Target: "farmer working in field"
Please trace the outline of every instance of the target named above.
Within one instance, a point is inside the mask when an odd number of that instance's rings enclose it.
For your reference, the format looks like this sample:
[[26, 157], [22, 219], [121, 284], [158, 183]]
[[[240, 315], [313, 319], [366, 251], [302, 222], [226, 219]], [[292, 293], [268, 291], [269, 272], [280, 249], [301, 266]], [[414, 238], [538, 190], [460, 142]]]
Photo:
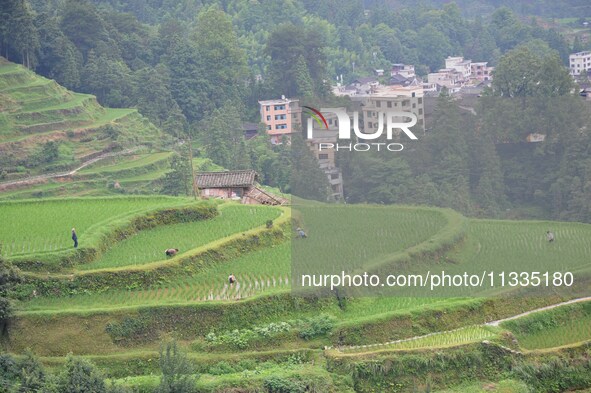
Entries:
[[307, 236], [303, 229], [302, 230], [299, 226], [296, 230], [298, 234], [299, 238], [307, 238]]
[[171, 257], [177, 254], [179, 250], [180, 249], [174, 248], [170, 248], [166, 250], [165, 249], [165, 253], [167, 257]]
[[236, 281], [236, 279], [234, 275], [232, 274], [231, 273], [228, 277], [229, 284], [231, 285], [235, 283]]
[[78, 238], [76, 233], [75, 228], [72, 228], [72, 239], [74, 242], [74, 248], [77, 248], [78, 246]]
[[548, 242], [553, 242], [555, 239], [554, 233], [550, 231], [547, 231], [546, 236]]

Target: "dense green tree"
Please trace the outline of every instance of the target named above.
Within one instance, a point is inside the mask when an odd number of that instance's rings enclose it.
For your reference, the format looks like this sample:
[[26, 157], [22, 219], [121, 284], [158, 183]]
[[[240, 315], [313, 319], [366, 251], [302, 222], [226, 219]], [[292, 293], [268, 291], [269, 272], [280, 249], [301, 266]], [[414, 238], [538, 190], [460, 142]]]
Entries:
[[89, 360], [79, 357], [69, 355], [66, 359], [65, 367], [59, 376], [56, 382], [56, 386], [59, 392], [70, 393], [106, 393], [107, 389], [104, 378], [97, 368]]
[[427, 65], [433, 72], [444, 66], [444, 59], [451, 54], [452, 48], [448, 38], [434, 27], [430, 25], [428, 25], [421, 28], [418, 32], [419, 41], [417, 43], [418, 56], [421, 63]]
[[524, 46], [522, 46], [508, 52], [505, 56], [503, 56], [495, 70], [493, 84], [493, 89], [495, 94], [503, 97], [524, 97], [533, 95], [538, 79], [538, 71], [541, 65], [540, 58], [534, 54], [531, 50]]
[[56, 161], [59, 157], [59, 143], [54, 141], [49, 141], [44, 144], [40, 153], [40, 161], [46, 163], [50, 163]]
[[120, 60], [114, 60], [102, 55], [97, 55], [94, 50], [90, 50], [88, 54], [88, 59], [82, 71], [81, 86], [81, 90], [95, 95], [100, 103], [106, 106], [115, 107], [123, 107], [131, 104], [132, 90], [132, 81], [131, 72], [125, 63]]
[[[75, 45], [83, 55], [85, 59], [91, 49], [95, 49], [100, 41], [104, 42], [109, 40], [108, 33], [103, 19], [93, 4], [86, 0], [79, 1], [77, 0], [67, 0], [61, 10], [61, 15], [60, 26], [62, 31]], [[111, 50], [118, 50], [117, 46], [109, 48]]]
[[300, 95], [297, 79], [298, 70], [296, 66], [300, 57], [304, 58], [311, 78], [314, 84], [315, 93], [325, 94], [323, 82], [325, 78], [325, 57], [323, 52], [324, 42], [321, 34], [312, 30], [306, 30], [302, 27], [291, 24], [281, 24], [270, 35], [267, 43], [266, 52], [272, 58], [269, 70], [269, 82], [270, 90], [276, 95], [296, 96]]
[[21, 280], [20, 272], [0, 255], [0, 337], [5, 336], [8, 332], [8, 325], [13, 313], [13, 306], [10, 298], [11, 292], [15, 284], [19, 283]]
[[577, 34], [574, 39], [571, 52], [577, 53], [583, 51], [585, 48], [582, 43], [580, 36]]
[[172, 342], [161, 347], [160, 352], [159, 364], [162, 372], [161, 383], [155, 391], [157, 393], [191, 393], [196, 391], [195, 386], [195, 380], [198, 376], [195, 371], [194, 367], [188, 359], [186, 355], [178, 346], [176, 342]]
[[162, 187], [161, 192], [165, 194], [176, 196], [180, 195], [184, 195], [188, 196], [192, 194], [193, 181], [192, 180], [192, 172], [189, 160], [188, 155], [184, 151], [185, 155], [176, 154], [172, 157], [170, 165], [170, 171], [166, 173], [162, 181]]
[[[159, 126], [163, 125], [173, 113], [176, 114], [180, 110], [173, 98], [169, 89], [170, 81], [168, 71], [165, 66], [159, 66], [157, 69], [150, 67], [143, 68], [135, 72], [133, 76], [134, 81], [133, 86], [133, 101], [141, 113], [146, 116], [155, 124]], [[169, 132], [172, 130], [165, 130]]]
[[309, 101], [314, 95], [314, 88], [312, 80], [304, 57], [301, 55], [297, 58], [294, 71], [296, 80], [295, 81], [297, 88], [297, 96]]
[[40, 37], [41, 46], [39, 56], [39, 65], [35, 71], [39, 73], [55, 80], [62, 85], [70, 89], [77, 89], [80, 83], [80, 71], [82, 67], [82, 56], [73, 43], [63, 33], [60, 29], [57, 18], [46, 14], [40, 14], [36, 21]]
[[376, 38], [377, 44], [380, 48], [385, 57], [389, 62], [393, 63], [397, 63], [402, 61], [402, 45], [400, 41], [397, 37], [396, 31], [388, 26], [384, 24], [380, 24], [374, 27]]
[[2, 43], [1, 54], [3, 49], [4, 56], [8, 59], [11, 51], [19, 56], [22, 64], [29, 68], [35, 67], [37, 60], [37, 54], [40, 47], [39, 35], [34, 23], [35, 16], [27, 0], [0, 1], [0, 14], [3, 22], [0, 27], [0, 42]]
[[516, 15], [507, 7], [500, 7], [491, 15], [490, 29], [495, 39], [497, 45], [502, 52], [509, 50], [531, 38], [528, 28], [520, 22]]
[[246, 169], [250, 166], [242, 129], [242, 124], [240, 116], [240, 112], [235, 104], [228, 102], [222, 107], [214, 110], [202, 123], [202, 128], [203, 132], [199, 133], [199, 137], [207, 152], [208, 157], [215, 163], [227, 169]]
[[21, 383], [19, 389], [22, 392], [35, 392], [42, 391], [47, 379], [46, 373], [42, 365], [32, 352], [27, 351], [24, 358], [19, 363], [19, 367]]
[[187, 134], [188, 128], [188, 123], [186, 118], [178, 106], [179, 105], [173, 105], [169, 112], [167, 117], [165, 121], [162, 125], [162, 129], [166, 132], [178, 138], [183, 138]]
[[321, 201], [326, 201], [329, 195], [330, 186], [326, 175], [320, 168], [317, 160], [300, 134], [293, 134], [291, 140], [291, 170], [290, 187], [289, 191], [293, 194], [303, 198]]

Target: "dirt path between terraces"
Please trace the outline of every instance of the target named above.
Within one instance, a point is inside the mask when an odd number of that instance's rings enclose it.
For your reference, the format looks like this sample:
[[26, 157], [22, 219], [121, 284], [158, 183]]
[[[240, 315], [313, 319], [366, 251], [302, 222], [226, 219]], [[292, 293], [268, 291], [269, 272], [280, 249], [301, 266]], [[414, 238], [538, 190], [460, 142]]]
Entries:
[[[585, 297], [581, 298], [578, 298], [556, 304], [535, 309], [513, 316], [489, 322], [478, 326], [498, 326], [502, 323], [507, 321], [516, 319], [527, 316], [531, 314], [548, 310], [567, 305], [582, 302], [591, 301], [591, 297]], [[412, 341], [435, 335], [448, 333], [464, 329], [466, 327], [461, 327], [456, 329], [445, 331], [435, 332], [424, 335], [421, 335], [389, 342], [354, 346], [336, 347], [333, 348], [341, 352], [347, 349], [364, 349], [371, 350], [371, 348], [376, 348], [384, 345]], [[332, 349], [333, 347], [327, 347], [324, 349]]]
[[568, 301], [552, 305], [543, 307], [525, 312], [514, 316], [486, 323], [485, 326], [498, 326], [502, 323], [508, 321], [524, 317], [529, 315], [535, 313], [552, 309], [562, 306], [587, 301], [591, 301], [591, 297], [584, 297], [582, 298], [578, 298]]
[[20, 185], [32, 185], [52, 178], [56, 178], [72, 176], [82, 169], [97, 162], [106, 158], [129, 154], [141, 148], [139, 146], [121, 151], [102, 154], [96, 157], [84, 162], [78, 167], [70, 171], [64, 172], [33, 176], [17, 180], [0, 183], [0, 192]]

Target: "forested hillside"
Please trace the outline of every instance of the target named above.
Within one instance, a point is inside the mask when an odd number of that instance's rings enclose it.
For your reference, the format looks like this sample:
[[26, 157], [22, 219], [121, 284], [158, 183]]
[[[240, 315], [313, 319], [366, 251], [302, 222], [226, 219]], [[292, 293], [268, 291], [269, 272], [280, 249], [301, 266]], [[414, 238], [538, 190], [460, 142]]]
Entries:
[[[345, 179], [345, 197], [354, 202], [401, 203], [423, 203], [456, 208], [469, 215], [501, 217], [537, 217], [589, 221], [589, 165], [586, 158], [589, 134], [583, 132], [589, 110], [571, 94], [575, 89], [564, 67], [570, 51], [587, 49], [591, 43], [566, 37], [536, 18], [525, 17], [508, 9], [482, 0], [487, 9], [475, 17], [455, 3], [397, 7], [402, 2], [320, 1], [242, 1], [131, 2], [55, 0], [51, 1], [21, 0], [1, 5], [9, 23], [0, 32], [1, 51], [9, 60], [20, 62], [72, 90], [96, 95], [98, 103], [112, 107], [135, 107], [171, 137], [192, 141], [193, 153], [227, 169], [257, 169], [263, 183], [290, 192], [291, 161], [297, 156], [310, 158], [300, 142], [298, 155], [285, 145], [270, 146], [264, 135], [245, 141], [240, 131], [243, 121], [260, 122], [258, 101], [285, 95], [316, 106], [351, 106], [347, 98], [335, 98], [330, 91], [338, 75], [344, 83], [372, 74], [376, 68], [388, 69], [392, 63], [414, 64], [419, 77], [443, 67], [446, 56], [459, 55], [498, 66], [494, 87], [476, 105], [470, 104], [474, 113], [459, 108], [464, 104], [442, 98], [439, 109], [427, 122], [428, 132], [407, 152], [374, 160], [370, 157], [339, 157]], [[493, 97], [510, 98], [531, 106], [544, 96], [543, 105], [531, 107], [531, 115], [524, 117], [511, 110], [519, 107]], [[543, 123], [536, 120], [543, 111], [557, 111], [567, 107], [569, 115], [563, 118], [558, 113]], [[521, 143], [532, 133], [547, 135], [547, 143], [535, 145]], [[188, 188], [186, 178], [174, 181], [173, 193], [184, 193]], [[539, 0], [541, 14], [552, 13], [550, 4]], [[324, 184], [318, 181], [315, 194], [322, 200]], [[389, 168], [400, 168], [392, 177]]]

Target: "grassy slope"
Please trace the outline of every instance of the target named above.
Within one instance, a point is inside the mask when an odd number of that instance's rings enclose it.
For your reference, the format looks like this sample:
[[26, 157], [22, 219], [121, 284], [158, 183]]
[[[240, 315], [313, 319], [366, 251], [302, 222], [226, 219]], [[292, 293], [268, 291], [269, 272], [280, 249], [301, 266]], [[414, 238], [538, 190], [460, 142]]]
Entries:
[[[0, 152], [3, 157], [2, 165], [4, 173], [4, 181], [24, 178], [28, 176], [74, 168], [93, 154], [109, 150], [116, 144], [122, 147], [133, 147], [143, 144], [150, 144], [154, 147], [162, 146], [166, 139], [161, 132], [134, 109], [114, 109], [101, 107], [93, 96], [71, 92], [51, 80], [39, 76], [19, 65], [0, 61]], [[127, 164], [125, 157], [114, 167], [101, 169], [102, 161], [85, 171], [86, 176], [98, 175], [104, 178], [123, 173], [118, 180], [139, 175], [145, 176], [153, 172], [158, 173], [147, 180], [138, 179], [130, 190], [140, 190], [163, 174], [162, 170], [167, 164], [165, 155], [170, 153], [155, 153], [154, 157], [150, 157], [151, 153], [146, 152], [144, 160]], [[42, 195], [71, 195], [108, 194], [114, 191], [105, 188], [106, 182], [81, 182], [77, 184], [65, 183], [61, 181], [48, 180], [48, 184], [35, 184], [31, 186], [21, 186], [17, 189], [0, 192], [0, 198], [18, 198]], [[47, 163], [34, 159], [47, 141], [60, 141], [62, 154], [55, 162]]]

